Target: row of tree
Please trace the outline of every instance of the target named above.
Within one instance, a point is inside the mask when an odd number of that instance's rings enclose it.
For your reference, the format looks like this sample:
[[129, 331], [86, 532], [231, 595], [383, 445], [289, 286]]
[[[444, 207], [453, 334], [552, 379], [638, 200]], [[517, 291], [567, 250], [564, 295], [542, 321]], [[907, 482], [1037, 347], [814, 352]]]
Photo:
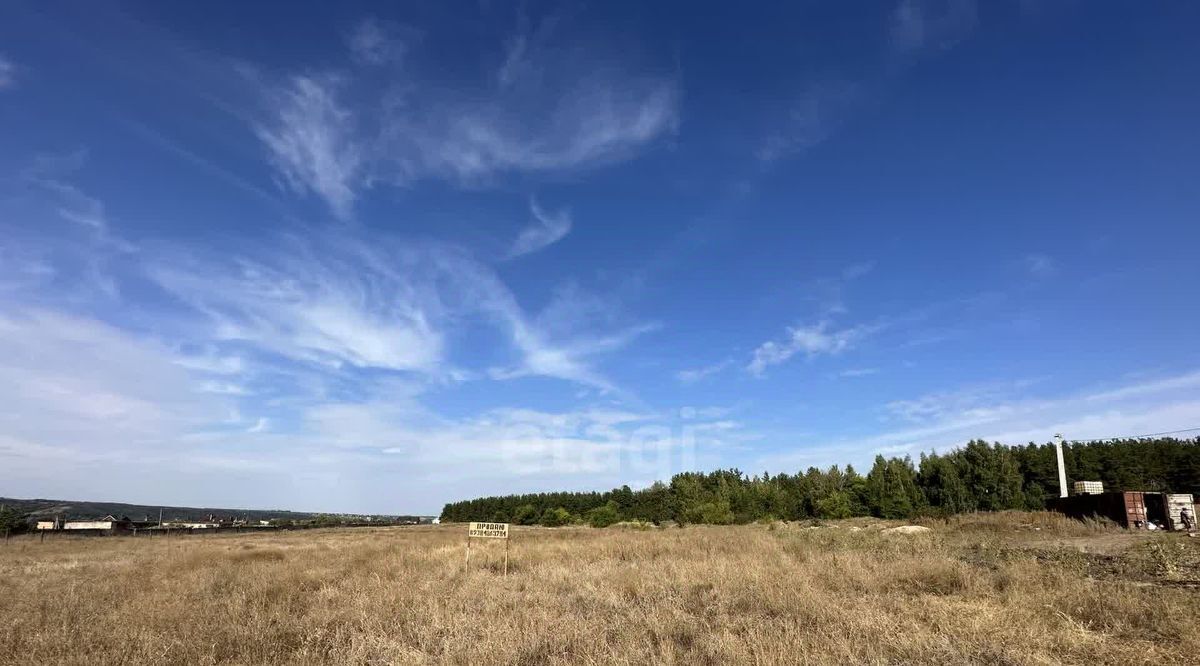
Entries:
[[[945, 515], [978, 510], [1043, 509], [1046, 498], [1058, 496], [1057, 469], [1053, 444], [1011, 446], [975, 441], [944, 455], [922, 454], [915, 465], [910, 457], [888, 459], [878, 455], [865, 477], [851, 467], [810, 468], [804, 473], [749, 476], [736, 469], [676, 474], [670, 481], [635, 491], [626, 486], [607, 492], [557, 492], [479, 498], [447, 504], [441, 515], [442, 522], [489, 521], [553, 526], [582, 521], [601, 527], [621, 521], [633, 521], [720, 524], [743, 523], [764, 519], [841, 518], [863, 516], [904, 519], [922, 515]], [[1190, 492], [1200, 491], [1200, 439], [1132, 439], [1070, 444], [1063, 449], [1069, 479], [1103, 481], [1107, 490]]]

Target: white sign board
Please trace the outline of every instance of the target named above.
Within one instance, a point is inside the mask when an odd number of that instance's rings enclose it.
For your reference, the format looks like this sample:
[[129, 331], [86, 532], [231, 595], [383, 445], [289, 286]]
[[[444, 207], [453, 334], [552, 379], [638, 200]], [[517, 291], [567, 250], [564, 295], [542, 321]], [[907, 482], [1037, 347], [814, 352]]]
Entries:
[[509, 539], [509, 523], [470, 522], [469, 527], [468, 537], [487, 538], [496, 538]]

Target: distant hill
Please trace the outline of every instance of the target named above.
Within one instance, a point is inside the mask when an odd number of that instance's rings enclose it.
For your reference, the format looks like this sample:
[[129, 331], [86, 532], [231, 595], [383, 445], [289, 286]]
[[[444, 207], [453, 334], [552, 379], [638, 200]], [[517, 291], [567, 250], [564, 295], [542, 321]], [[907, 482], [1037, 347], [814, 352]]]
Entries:
[[[59, 515], [64, 517], [81, 519], [102, 517], [106, 515], [125, 516], [133, 520], [157, 520], [161, 508], [163, 519], [189, 521], [206, 519], [210, 516], [246, 518], [250, 520], [308, 520], [322, 514], [281, 510], [266, 510], [199, 507], [184, 507], [51, 499], [20, 499], [0, 497], [0, 505], [5, 505], [30, 519], [47, 518]], [[403, 520], [418, 517], [398, 515], [376, 515], [372, 517]]]

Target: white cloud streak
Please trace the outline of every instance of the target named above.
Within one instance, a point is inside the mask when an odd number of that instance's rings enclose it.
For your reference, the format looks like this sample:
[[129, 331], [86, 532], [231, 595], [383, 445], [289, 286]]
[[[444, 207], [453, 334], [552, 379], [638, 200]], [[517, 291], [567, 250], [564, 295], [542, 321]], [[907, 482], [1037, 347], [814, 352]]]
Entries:
[[530, 199], [530, 206], [531, 214], [534, 219], [534, 224], [523, 229], [515, 240], [507, 255], [509, 259], [536, 252], [557, 242], [563, 238], [572, 230], [572, 219], [568, 211], [563, 210], [553, 213], [543, 210], [535, 199]]
[[1057, 267], [1055, 261], [1048, 255], [1036, 253], [1032, 253], [1026, 255], [1023, 259], [1024, 266], [1031, 277], [1038, 278], [1045, 278], [1053, 276], [1057, 271]]
[[39, 155], [32, 165], [22, 173], [25, 181], [49, 195], [48, 201], [61, 218], [91, 233], [97, 242], [124, 251], [134, 251], [134, 246], [112, 234], [103, 202], [87, 194], [69, 181], [70, 177], [82, 168], [87, 159], [86, 151], [82, 150], [60, 155], [50, 154]]
[[256, 126], [256, 133], [267, 148], [271, 162], [283, 176], [290, 187], [298, 192], [311, 192], [323, 198], [335, 216], [344, 220], [351, 217], [355, 198], [363, 177], [364, 150], [357, 135], [355, 114], [341, 102], [338, 96], [341, 83], [336, 77], [296, 76], [275, 92], [271, 102], [277, 110], [277, 116], [270, 121]]
[[16, 66], [8, 59], [0, 54], [0, 91], [14, 87], [16, 84]]
[[139, 251], [138, 247], [112, 231], [103, 202], [83, 191], [72, 182], [72, 176], [82, 168], [87, 158], [83, 150], [65, 154], [41, 154], [22, 172], [20, 181], [36, 201], [35, 214], [49, 214], [38, 224], [28, 224], [15, 228], [0, 251], [14, 260], [12, 264], [0, 264], [0, 289], [9, 290], [14, 283], [31, 287], [66, 286], [65, 293], [55, 294], [56, 298], [79, 300], [99, 294], [110, 300], [119, 299], [120, 293], [113, 272]]
[[978, 21], [978, 11], [975, 0], [902, 0], [893, 13], [891, 31], [892, 46], [898, 53], [907, 54], [926, 49], [946, 49], [955, 45], [974, 30]]
[[[293, 191], [314, 193], [324, 199], [338, 219], [351, 218], [356, 199], [365, 189], [381, 184], [405, 185], [434, 177], [465, 186], [480, 186], [504, 174], [559, 172], [626, 159], [661, 135], [674, 132], [678, 124], [679, 89], [673, 77], [632, 72], [619, 58], [604, 54], [602, 47], [588, 51], [567, 40], [555, 48], [544, 40], [517, 38], [510, 43], [524, 46], [508, 49], [500, 74], [472, 86], [466, 76], [452, 88], [442, 84], [439, 77], [423, 77], [421, 72], [406, 70], [389, 85], [356, 90], [354, 76], [294, 76], [272, 92], [268, 100], [273, 113], [255, 127], [272, 163]], [[379, 23], [365, 22], [349, 37], [353, 56], [360, 61], [376, 64], [394, 58], [402, 40], [385, 32]], [[353, 103], [344, 100], [354, 91]]]
[[733, 359], [726, 359], [719, 362], [697, 368], [685, 369], [676, 373], [676, 377], [681, 383], [688, 384], [696, 383], [709, 377], [720, 373], [733, 365]]
[[765, 165], [806, 151], [820, 144], [836, 133], [859, 109], [879, 99], [891, 81], [920, 59], [934, 52], [948, 50], [969, 36], [978, 24], [978, 12], [975, 0], [901, 0], [891, 14], [887, 45], [883, 49], [885, 56], [872, 76], [843, 76], [827, 74], [799, 86], [780, 115], [771, 120], [771, 128], [755, 149], [754, 156]]
[[347, 45], [354, 60], [361, 64], [373, 66], [402, 63], [404, 56], [418, 38], [418, 33], [413, 29], [390, 22], [372, 18], [368, 18], [359, 22], [347, 35]]
[[[265, 352], [319, 367], [373, 369], [410, 372], [443, 382], [472, 375], [453, 364], [447, 330], [461, 330], [465, 322], [483, 321], [507, 341], [516, 358], [505, 366], [487, 369], [496, 380], [539, 375], [575, 382], [612, 392], [617, 387], [592, 367], [594, 358], [625, 346], [653, 326], [645, 324], [618, 325], [611, 310], [619, 306], [593, 300], [573, 289], [574, 307], [565, 307], [557, 297], [540, 317], [530, 317], [494, 271], [455, 246], [378, 238], [367, 241], [344, 235], [320, 235], [309, 242], [294, 239], [254, 258], [190, 257], [170, 251], [147, 266], [150, 277], [202, 316], [207, 328], [196, 344], [248, 344]], [[229, 361], [211, 350], [206, 355], [185, 357], [177, 362], [216, 373]]]
[[768, 367], [786, 362], [798, 353], [810, 358], [823, 355], [836, 355], [846, 350], [869, 333], [871, 329], [862, 326], [838, 330], [832, 329], [830, 321], [824, 320], [812, 325], [787, 328], [787, 337], [781, 341], [769, 341], [762, 344], [754, 351], [752, 359], [746, 369], [752, 374], [761, 376]]
[[879, 368], [849, 368], [841, 371], [837, 373], [837, 376], [843, 378], [856, 378], [874, 375], [879, 373]]
[[297, 243], [296, 252], [263, 259], [213, 263], [181, 260], [159, 263], [151, 268], [151, 275], [157, 282], [211, 319], [213, 335], [219, 340], [247, 342], [293, 359], [336, 366], [348, 364], [354, 367], [433, 372], [443, 361], [443, 341], [423, 307], [434, 297], [407, 280], [415, 267], [415, 257], [398, 256], [396, 269], [371, 273], [360, 268], [358, 261], [372, 259], [365, 247], [344, 246], [341, 253], [317, 257], [308, 253], [312, 249]]
[[[661, 478], [691, 466], [689, 442], [708, 443], [736, 435], [737, 424], [688, 420], [694, 432], [685, 436], [663, 416], [602, 405], [562, 411], [540, 411], [514, 407], [489, 409], [474, 415], [444, 418], [420, 404], [421, 386], [367, 382], [369, 389], [360, 400], [333, 399], [322, 393], [298, 396], [298, 420], [271, 402], [247, 402], [260, 416], [243, 421], [232, 407], [253, 398], [225, 390], [214, 391], [205, 369], [194, 373], [178, 365], [174, 353], [165, 346], [87, 318], [30, 310], [0, 315], [0, 344], [9, 352], [0, 361], [0, 483], [16, 494], [89, 496], [116, 499], [269, 507], [282, 505], [320, 510], [435, 511], [439, 502], [476, 491], [483, 482], [497, 489], [556, 482], [585, 485], [623, 482], [631, 476]], [[403, 471], [407, 483], [397, 485], [394, 478]], [[109, 473], [96, 475], [97, 465]]]
[[787, 113], [757, 149], [755, 156], [760, 162], [769, 163], [805, 151], [821, 143], [838, 130], [848, 114], [860, 101], [865, 92], [860, 85], [847, 81], [834, 81], [810, 86], [789, 103]]
[[221, 402], [193, 390], [185, 371], [172, 364], [170, 352], [158, 344], [135, 339], [110, 326], [88, 319], [39, 310], [19, 310], [0, 316], [0, 342], [7, 351], [0, 367], [0, 428], [15, 441], [31, 441], [40, 446], [97, 455], [160, 441], [222, 417]]
[[1063, 433], [1067, 439], [1084, 440], [1148, 434], [1200, 426], [1200, 370], [1183, 374], [1129, 383], [1112, 388], [1070, 392], [1043, 398], [1015, 397], [1028, 394], [1029, 381], [942, 392], [889, 403], [884, 410], [907, 421], [907, 425], [864, 436], [831, 439], [824, 446], [768, 456], [755, 463], [779, 470], [795, 469], [797, 465], [845, 463], [867, 464], [875, 453], [894, 456], [912, 455], [931, 450], [943, 452], [963, 445], [972, 438], [1012, 445], [1050, 441], [1055, 433]]
[[514, 171], [545, 172], [570, 169], [625, 159], [639, 146], [668, 131], [673, 131], [676, 124], [677, 93], [672, 85], [656, 80], [592, 80], [586, 77], [560, 92], [538, 91], [504, 94], [482, 104], [470, 101], [447, 101], [445, 107], [411, 114], [409, 105], [400, 105], [386, 121], [384, 142], [395, 150], [389, 155], [395, 179], [404, 183], [429, 175], [467, 184], [481, 183], [497, 174]]
[[220, 375], [240, 374], [246, 370], [246, 363], [238, 356], [221, 356], [210, 349], [207, 353], [195, 355], [181, 355], [173, 360], [177, 365], [195, 371]]
[[1049, 441], [1053, 434], [1061, 432], [1069, 439], [1094, 439], [1137, 435], [1200, 426], [1200, 372], [1194, 371], [1180, 375], [1136, 382], [1101, 391], [1086, 391], [1040, 399], [1009, 398], [1004, 395], [1019, 390], [1026, 393], [1029, 382], [1015, 382], [1007, 388], [1002, 386], [979, 388], [923, 396], [914, 400], [889, 403], [887, 410], [919, 425], [914, 428], [885, 433], [869, 440], [885, 445], [896, 452], [963, 444], [968, 438], [979, 438], [1011, 444]]

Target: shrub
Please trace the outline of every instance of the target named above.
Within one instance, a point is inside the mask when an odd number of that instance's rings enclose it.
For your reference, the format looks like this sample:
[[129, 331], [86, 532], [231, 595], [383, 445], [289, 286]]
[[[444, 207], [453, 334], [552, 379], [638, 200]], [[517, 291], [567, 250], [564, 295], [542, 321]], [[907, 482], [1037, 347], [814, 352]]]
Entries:
[[311, 520], [310, 525], [313, 527], [334, 527], [342, 525], [342, 521], [339, 517], [327, 514], [320, 514]]
[[559, 507], [547, 510], [543, 514], [540, 521], [543, 526], [550, 527], [556, 527], [570, 524], [573, 520], [572, 515], [565, 508]]
[[535, 525], [538, 521], [538, 516], [536, 508], [531, 504], [523, 504], [514, 511], [512, 522], [521, 525]]
[[7, 534], [16, 534], [22, 532], [27, 526], [21, 515], [11, 508], [3, 507], [0, 510], [0, 535]]
[[732, 524], [734, 520], [734, 515], [727, 500], [700, 503], [687, 509], [681, 517], [681, 523], [722, 525]]
[[844, 492], [836, 491], [817, 501], [816, 505], [817, 513], [821, 518], [830, 519], [843, 519], [851, 517], [853, 514], [852, 504], [849, 495]]
[[647, 521], [637, 520], [631, 521], [623, 521], [615, 523], [612, 527], [616, 529], [627, 529], [643, 531], [654, 529], [655, 525]]
[[591, 510], [587, 514], [588, 521], [592, 527], [599, 528], [604, 528], [617, 523], [620, 519], [616, 504], [614, 502], [610, 502], [605, 505]]

